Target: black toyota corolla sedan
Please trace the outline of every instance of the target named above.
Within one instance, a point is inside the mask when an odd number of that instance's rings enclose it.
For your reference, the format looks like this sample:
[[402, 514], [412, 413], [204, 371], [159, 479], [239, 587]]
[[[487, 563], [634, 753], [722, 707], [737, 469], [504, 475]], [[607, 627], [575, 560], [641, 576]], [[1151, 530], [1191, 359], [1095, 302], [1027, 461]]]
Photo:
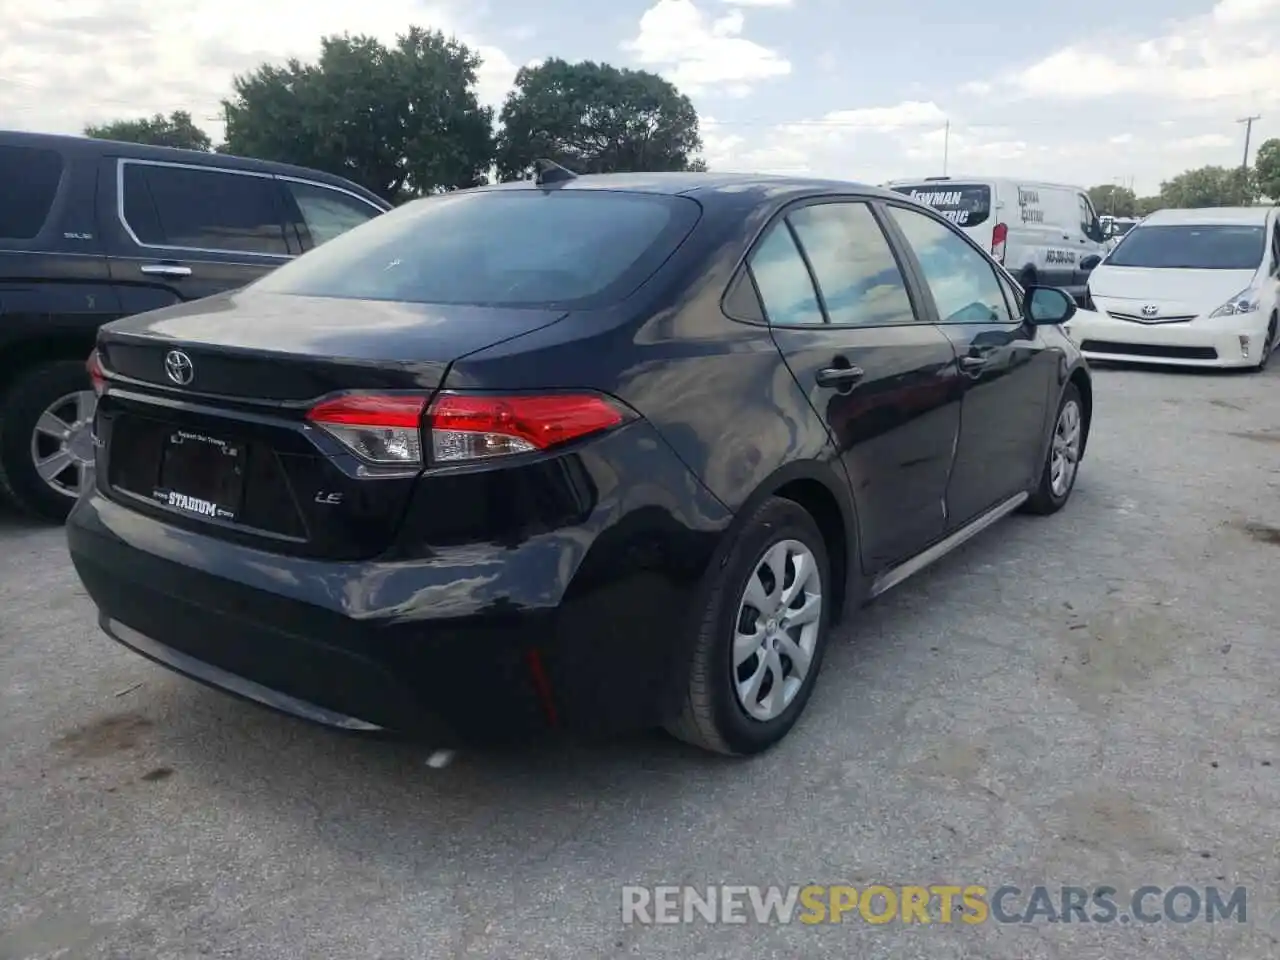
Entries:
[[812, 693], [832, 624], [1009, 513], [1054, 513], [1070, 496], [1091, 423], [1092, 393], [1087, 365], [1060, 327], [1076, 306], [1055, 288], [1023, 289], [982, 249], [930, 209], [900, 195], [857, 184], [720, 174], [574, 175], [548, 164], [537, 179], [417, 200], [342, 235], [240, 291], [121, 320], [104, 327], [90, 365], [98, 394], [96, 480], [68, 520], [69, 553], [110, 637], [166, 667], [231, 693], [331, 726], [420, 737], [436, 746], [547, 729], [598, 734], [657, 725], [712, 751], [750, 755], [777, 743], [797, 721]]

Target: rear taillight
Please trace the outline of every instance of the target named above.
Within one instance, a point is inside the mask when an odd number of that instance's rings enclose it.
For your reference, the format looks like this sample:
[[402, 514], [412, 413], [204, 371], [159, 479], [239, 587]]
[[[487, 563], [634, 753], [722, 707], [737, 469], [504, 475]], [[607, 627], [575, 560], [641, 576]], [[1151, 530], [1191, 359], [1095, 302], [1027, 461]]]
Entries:
[[419, 465], [423, 462], [422, 433], [422, 419], [426, 398], [420, 395], [390, 395], [353, 393], [337, 396], [321, 402], [309, 411], [307, 419], [340, 442], [362, 459], [378, 465]]
[[427, 413], [427, 424], [430, 434], [432, 460], [439, 463], [455, 463], [544, 450], [620, 425], [632, 418], [630, 413], [606, 398], [592, 394], [562, 394], [487, 396], [449, 393], [438, 396]]
[[96, 396], [100, 397], [104, 394], [106, 387], [106, 378], [98, 350], [95, 348], [90, 354], [86, 363], [86, 369], [90, 378], [93, 390]]
[[489, 395], [441, 393], [428, 409], [422, 395], [349, 393], [323, 400], [309, 411], [306, 418], [366, 462], [379, 465], [415, 466], [424, 464], [424, 436], [431, 462], [450, 464], [542, 451], [621, 425], [635, 415], [609, 399], [593, 394]]
[[1005, 252], [1008, 229], [1006, 224], [1002, 223], [998, 223], [993, 230], [991, 251], [992, 255], [999, 263], [1003, 264], [1005, 260]]

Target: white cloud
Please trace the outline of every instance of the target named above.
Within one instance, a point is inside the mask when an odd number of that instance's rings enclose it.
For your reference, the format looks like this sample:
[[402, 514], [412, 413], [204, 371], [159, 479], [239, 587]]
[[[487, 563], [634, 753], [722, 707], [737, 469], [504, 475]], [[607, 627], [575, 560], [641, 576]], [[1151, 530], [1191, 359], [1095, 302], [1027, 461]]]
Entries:
[[485, 102], [498, 104], [510, 85], [517, 67], [500, 48], [478, 42], [459, 30], [460, 19], [450, 6], [425, 6], [415, 0], [369, 0], [353, 5], [330, 0], [168, 0], [164, 4], [131, 0], [53, 0], [44, 4], [12, 0], [0, 0], [0, 127], [78, 133], [86, 123], [186, 109], [216, 137], [221, 134], [220, 100], [231, 92], [231, 78], [266, 61], [281, 62], [292, 56], [311, 61], [318, 57], [320, 36], [345, 32], [370, 34], [388, 42], [411, 25], [440, 29], [470, 44], [483, 58], [478, 90]]
[[641, 16], [637, 36], [621, 45], [642, 66], [657, 70], [683, 92], [692, 95], [711, 92], [744, 97], [757, 82], [790, 74], [791, 63], [774, 51], [742, 36], [746, 20], [740, 9], [734, 9], [720, 17], [709, 17], [690, 0], [659, 0]]
[[1089, 42], [1067, 46], [1034, 63], [1002, 78], [998, 88], [1022, 96], [1054, 101], [1082, 101], [1130, 95], [1199, 104], [1232, 100], [1244, 105], [1280, 102], [1280, 72], [1276, 52], [1280, 47], [1280, 0], [1220, 0], [1208, 14], [1169, 23], [1158, 36], [1120, 38], [1104, 35]]

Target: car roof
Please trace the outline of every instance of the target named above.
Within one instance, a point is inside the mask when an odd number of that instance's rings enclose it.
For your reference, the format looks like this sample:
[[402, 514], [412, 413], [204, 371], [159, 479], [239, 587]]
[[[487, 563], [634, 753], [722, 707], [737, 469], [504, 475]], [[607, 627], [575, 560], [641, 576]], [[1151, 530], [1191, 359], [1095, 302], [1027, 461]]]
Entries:
[[56, 150], [65, 155], [120, 157], [126, 159], [193, 164], [219, 169], [251, 171], [298, 178], [339, 187], [357, 193], [362, 197], [376, 202], [381, 207], [386, 208], [390, 205], [369, 191], [342, 177], [306, 167], [227, 154], [148, 145], [63, 134], [52, 134], [5, 130], [0, 130], [0, 145], [21, 146]]
[[1180, 224], [1223, 225], [1239, 224], [1265, 226], [1269, 217], [1277, 208], [1273, 206], [1251, 206], [1249, 207], [1215, 207], [1186, 209], [1166, 208], [1154, 212], [1143, 219], [1143, 225], [1176, 225]]
[[[594, 190], [686, 196], [705, 201], [720, 197], [764, 199], [834, 194], [854, 194], [880, 197], [901, 201], [905, 198], [883, 188], [860, 182], [780, 175], [689, 171], [681, 172], [585, 174], [549, 185], [542, 189], [559, 190]], [[479, 191], [499, 191], [540, 189], [530, 180], [521, 180], [473, 188]]]

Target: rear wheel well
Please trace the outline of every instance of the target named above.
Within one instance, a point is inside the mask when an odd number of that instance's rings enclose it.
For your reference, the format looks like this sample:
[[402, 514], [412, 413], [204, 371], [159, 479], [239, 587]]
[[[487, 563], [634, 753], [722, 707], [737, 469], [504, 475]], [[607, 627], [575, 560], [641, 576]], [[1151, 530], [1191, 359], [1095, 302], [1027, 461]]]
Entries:
[[1077, 388], [1080, 394], [1084, 427], [1081, 443], [1080, 454], [1083, 455], [1088, 439], [1092, 416], [1093, 404], [1091, 381], [1087, 374], [1082, 369], [1078, 369], [1072, 373], [1070, 380]]
[[25, 372], [40, 364], [63, 360], [87, 361], [96, 341], [96, 330], [87, 334], [66, 334], [19, 341], [0, 350], [0, 394], [6, 392], [11, 384]]
[[823, 537], [829, 560], [832, 577], [833, 602], [831, 623], [838, 623], [842, 615], [846, 596], [846, 587], [851, 559], [846, 533], [844, 517], [834, 495], [822, 482], [811, 479], [797, 479], [788, 482], [775, 491], [773, 495], [795, 502], [811, 515]]

